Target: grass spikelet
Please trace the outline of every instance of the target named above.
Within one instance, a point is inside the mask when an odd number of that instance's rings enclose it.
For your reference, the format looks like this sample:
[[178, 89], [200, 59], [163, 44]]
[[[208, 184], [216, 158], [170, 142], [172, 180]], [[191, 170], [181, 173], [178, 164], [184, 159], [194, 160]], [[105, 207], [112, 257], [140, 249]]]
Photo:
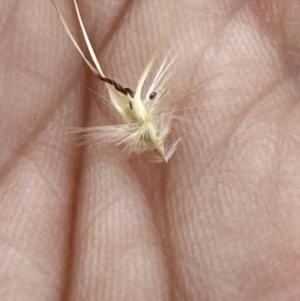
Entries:
[[158, 46], [142, 72], [134, 91], [121, 85], [113, 80], [105, 76], [98, 61], [90, 41], [80, 14], [77, 1], [73, 0], [79, 22], [92, 62], [88, 60], [76, 41], [69, 28], [60, 10], [54, 0], [50, 0], [54, 6], [66, 31], [74, 45], [90, 69], [101, 81], [105, 82], [109, 95], [110, 100], [115, 110], [121, 119], [120, 124], [99, 126], [77, 129], [76, 132], [81, 134], [94, 144], [111, 142], [110, 143], [124, 146], [124, 153], [130, 153], [134, 152], [138, 153], [151, 151], [155, 156], [155, 160], [167, 162], [175, 151], [179, 139], [171, 144], [166, 143], [167, 137], [170, 131], [174, 111], [169, 104], [168, 98], [169, 94], [164, 87], [165, 81], [164, 76], [171, 63], [167, 64], [168, 56], [161, 65], [152, 82], [149, 88], [145, 89], [144, 85], [153, 66], [158, 49]]

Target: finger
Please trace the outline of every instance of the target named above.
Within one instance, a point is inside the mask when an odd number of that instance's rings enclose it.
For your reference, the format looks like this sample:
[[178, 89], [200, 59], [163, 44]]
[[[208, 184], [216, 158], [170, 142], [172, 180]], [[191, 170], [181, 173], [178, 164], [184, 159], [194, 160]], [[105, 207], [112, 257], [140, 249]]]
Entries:
[[[1, 36], [1, 58], [0, 70], [2, 86], [1, 97], [1, 158], [0, 181], [0, 279], [0, 298], [4, 300], [20, 299], [29, 300], [58, 300], [62, 293], [65, 277], [66, 248], [69, 236], [70, 210], [76, 178], [76, 167], [73, 163], [75, 154], [72, 143], [66, 136], [65, 129], [81, 122], [82, 117], [79, 113], [80, 103], [74, 101], [73, 79], [76, 68], [65, 73], [64, 78], [60, 77], [62, 70], [66, 70], [66, 65], [74, 66], [72, 55], [68, 55], [67, 47], [53, 23], [55, 15], [50, 13], [51, 6], [42, 1], [4, 1], [0, 7], [5, 11]], [[51, 53], [50, 48], [57, 43], [61, 47]]]
[[[174, 260], [173, 273], [181, 300], [229, 300], [240, 299], [247, 300], [260, 299], [285, 300], [299, 294], [298, 276], [299, 272], [298, 262], [299, 226], [296, 217], [299, 213], [298, 205], [299, 155], [297, 142], [299, 119], [298, 101], [299, 97], [297, 63], [292, 68], [287, 66], [295, 59], [290, 55], [282, 36], [283, 24], [294, 24], [289, 15], [285, 20], [280, 1], [258, 2], [230, 2], [232, 6], [223, 7], [220, 1], [215, 1], [214, 8], [209, 1], [200, 3], [197, 13], [190, 12], [189, 22], [193, 25], [202, 20], [193, 34], [185, 32], [183, 44], [194, 41], [201, 67], [194, 77], [198, 79], [207, 76], [211, 81], [204, 82], [202, 91], [194, 97], [193, 104], [199, 104], [199, 109], [186, 112], [185, 118], [194, 118], [185, 137], [182, 157], [175, 156], [179, 169], [170, 169], [170, 173], [175, 175], [168, 184], [169, 197], [166, 202], [170, 214], [168, 222], [171, 233], [169, 242]], [[296, 27], [284, 35], [289, 40]], [[283, 22], [280, 26], [279, 19]]]

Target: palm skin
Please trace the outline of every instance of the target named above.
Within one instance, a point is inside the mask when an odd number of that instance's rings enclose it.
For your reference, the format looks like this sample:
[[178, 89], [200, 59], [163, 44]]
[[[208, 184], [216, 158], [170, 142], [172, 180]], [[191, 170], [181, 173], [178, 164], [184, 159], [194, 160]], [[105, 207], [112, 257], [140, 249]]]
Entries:
[[[83, 1], [79, 4], [103, 68], [125, 85], [133, 86], [175, 3], [180, 14], [175, 14], [176, 26], [170, 26], [171, 37], [169, 44], [178, 55], [171, 69], [173, 75], [170, 80], [185, 97], [179, 99], [182, 124], [174, 134], [183, 137], [178, 149], [168, 164], [151, 164], [142, 156], [119, 157], [119, 148], [110, 146], [95, 148], [76, 147], [76, 142], [65, 133], [69, 128], [103, 123], [109, 110], [87, 87], [105, 95], [103, 85], [97, 81], [85, 66], [66, 35], [49, 1], [3, 0], [0, 6], [1, 24], [0, 73], [1, 118], [0, 221], [0, 300], [84, 300], [187, 300], [191, 301], [248, 300], [297, 301], [300, 297], [300, 270], [299, 255], [300, 233], [299, 217], [300, 177], [299, 50], [300, 46], [299, 23], [300, 4], [298, 0], [284, 1], [210, 1], [163, 1], [139, 2]], [[72, 4], [59, 1], [75, 34], [77, 23]]]

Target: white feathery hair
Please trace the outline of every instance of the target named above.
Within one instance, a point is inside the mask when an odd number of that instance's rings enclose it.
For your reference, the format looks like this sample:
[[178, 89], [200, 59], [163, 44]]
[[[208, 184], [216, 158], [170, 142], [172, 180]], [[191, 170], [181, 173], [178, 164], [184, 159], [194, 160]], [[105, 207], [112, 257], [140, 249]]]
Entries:
[[104, 81], [107, 88], [112, 105], [122, 120], [122, 124], [89, 127], [76, 130], [95, 143], [110, 142], [124, 146], [124, 153], [151, 151], [156, 153], [155, 161], [162, 161], [167, 162], [176, 150], [179, 139], [170, 144], [166, 144], [166, 139], [169, 133], [174, 111], [167, 100], [168, 92], [164, 88], [165, 80], [162, 79], [171, 63], [167, 64], [167, 57], [160, 67], [149, 88], [144, 93], [144, 85], [154, 63], [158, 47], [146, 65], [138, 81], [135, 92], [129, 89], [117, 90], [116, 83], [105, 76], [98, 61], [84, 26], [76, 0], [73, 0], [80, 25], [85, 41], [94, 65], [88, 60], [79, 46], [72, 34], [60, 10], [54, 0], [50, 0], [55, 8], [65, 29], [77, 50], [93, 73], [99, 78]]

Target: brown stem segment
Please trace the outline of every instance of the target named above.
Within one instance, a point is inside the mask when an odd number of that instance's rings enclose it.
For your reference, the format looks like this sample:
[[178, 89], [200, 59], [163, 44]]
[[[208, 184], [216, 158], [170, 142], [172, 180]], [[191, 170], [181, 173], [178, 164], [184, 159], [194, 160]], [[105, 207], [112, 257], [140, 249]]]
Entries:
[[98, 78], [101, 80], [114, 86], [116, 90], [126, 95], [128, 94], [132, 97], [134, 97], [134, 91], [129, 88], [125, 88], [115, 81], [109, 78], [105, 77], [103, 77], [99, 74], [97, 74]]

